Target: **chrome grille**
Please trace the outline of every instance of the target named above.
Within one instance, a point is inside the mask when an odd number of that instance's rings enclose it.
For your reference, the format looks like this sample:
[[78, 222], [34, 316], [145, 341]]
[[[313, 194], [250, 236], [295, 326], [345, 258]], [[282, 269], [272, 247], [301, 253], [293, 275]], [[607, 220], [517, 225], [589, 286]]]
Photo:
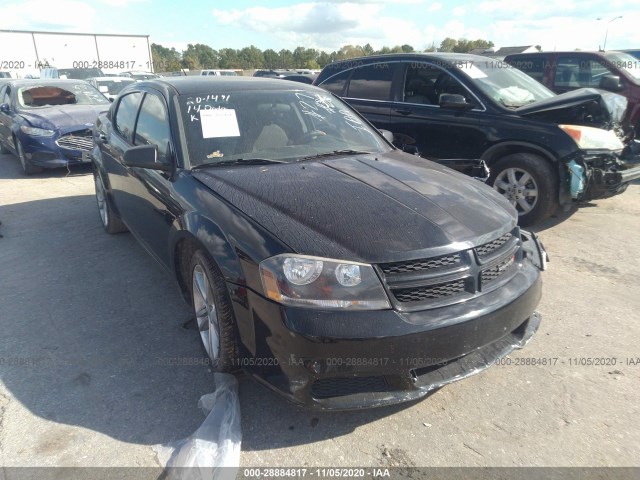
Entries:
[[453, 254], [444, 256], [436, 257], [429, 259], [424, 259], [384, 264], [380, 264], [380, 267], [385, 274], [398, 274], [430, 270], [457, 265], [460, 264], [460, 254]]
[[56, 140], [57, 145], [62, 148], [90, 152], [93, 147], [93, 140], [91, 131], [87, 130], [82, 132], [73, 132], [63, 136]]
[[477, 255], [482, 258], [492, 253], [500, 248], [508, 242], [512, 237], [512, 233], [508, 233], [492, 241], [475, 248]]
[[457, 280], [449, 282], [433, 285], [418, 287], [392, 290], [392, 293], [399, 302], [417, 302], [427, 300], [434, 300], [452, 296], [461, 293], [465, 292], [465, 284], [464, 280]]

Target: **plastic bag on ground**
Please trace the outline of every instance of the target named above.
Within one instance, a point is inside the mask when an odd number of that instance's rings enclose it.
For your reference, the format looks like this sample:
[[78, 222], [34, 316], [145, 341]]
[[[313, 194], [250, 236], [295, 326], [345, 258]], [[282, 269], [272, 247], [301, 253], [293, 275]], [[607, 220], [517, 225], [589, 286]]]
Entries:
[[166, 468], [164, 477], [168, 480], [230, 480], [235, 479], [239, 468], [241, 441], [240, 409], [237, 380], [232, 374], [216, 373], [214, 377], [216, 389], [213, 393], [202, 396], [197, 404], [207, 416], [201, 426], [189, 437], [164, 445], [153, 446], [160, 464]]

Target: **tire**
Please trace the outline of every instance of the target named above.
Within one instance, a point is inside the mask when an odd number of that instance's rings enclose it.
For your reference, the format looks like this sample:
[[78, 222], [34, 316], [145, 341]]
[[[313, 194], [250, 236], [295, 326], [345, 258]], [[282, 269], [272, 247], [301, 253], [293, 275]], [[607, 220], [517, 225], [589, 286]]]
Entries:
[[558, 175], [550, 162], [537, 155], [526, 153], [516, 153], [504, 157], [491, 165], [491, 173], [487, 183], [508, 199], [518, 211], [518, 223], [522, 226], [529, 226], [540, 222], [555, 212], [559, 205], [559, 184]]
[[100, 176], [97, 172], [94, 172], [94, 181], [96, 193], [96, 200], [100, 216], [104, 229], [110, 234], [115, 234], [129, 231], [125, 225], [116, 214], [113, 209], [102, 180]]
[[26, 157], [26, 155], [20, 141], [16, 138], [14, 138], [16, 149], [17, 155], [22, 167], [24, 175], [31, 175], [42, 171], [42, 168], [34, 166], [30, 163]]
[[212, 370], [216, 372], [230, 372], [238, 369], [238, 348], [236, 339], [235, 320], [228, 291], [223, 276], [219, 269], [206, 253], [201, 250], [196, 250], [190, 261], [192, 307], [195, 313], [197, 326], [203, 348], [211, 361]]

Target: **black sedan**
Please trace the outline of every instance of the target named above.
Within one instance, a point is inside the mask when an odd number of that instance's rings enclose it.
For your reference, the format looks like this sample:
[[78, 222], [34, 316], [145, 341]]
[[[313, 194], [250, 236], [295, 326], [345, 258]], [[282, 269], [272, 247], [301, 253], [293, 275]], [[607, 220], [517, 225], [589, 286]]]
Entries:
[[540, 323], [535, 308], [541, 296], [540, 270], [545, 254], [534, 235], [518, 230], [516, 212], [506, 199], [482, 183], [440, 165], [400, 152], [350, 107], [331, 94], [316, 87], [273, 79], [180, 77], [139, 82], [124, 89], [107, 113], [100, 115], [95, 127], [93, 156], [97, 203], [103, 225], [110, 234], [130, 229], [147, 251], [176, 277], [185, 300], [192, 305], [202, 343], [216, 371], [231, 371], [240, 367], [295, 402], [327, 409], [349, 409], [389, 404], [418, 398], [441, 386], [478, 372], [530, 339]]
[[89, 155], [93, 145], [91, 132], [98, 114], [108, 109], [110, 104], [104, 95], [86, 82], [79, 80], [15, 80], [2, 85], [0, 89], [0, 153], [14, 153], [20, 160], [24, 173], [28, 175], [40, 171], [42, 167], [51, 168], [90, 162]]

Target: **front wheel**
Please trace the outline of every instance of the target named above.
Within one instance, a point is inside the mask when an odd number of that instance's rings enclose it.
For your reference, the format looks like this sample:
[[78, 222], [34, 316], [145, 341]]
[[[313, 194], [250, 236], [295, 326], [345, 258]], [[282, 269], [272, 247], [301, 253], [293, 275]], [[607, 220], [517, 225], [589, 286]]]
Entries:
[[95, 171], [94, 175], [94, 179], [97, 204], [101, 220], [104, 228], [108, 233], [113, 234], [124, 232], [128, 230], [125, 225], [115, 213], [112, 207], [102, 180], [99, 174]]
[[42, 169], [31, 164], [27, 158], [22, 145], [18, 139], [15, 139], [16, 150], [24, 173], [26, 175], [30, 175], [42, 171]]
[[517, 153], [506, 156], [494, 163], [491, 167], [491, 172], [488, 182], [493, 188], [507, 198], [516, 209], [518, 213], [518, 223], [522, 226], [527, 226], [540, 222], [555, 212], [558, 207], [558, 176], [550, 162], [537, 155], [525, 153]]
[[197, 325], [203, 347], [212, 364], [212, 370], [218, 372], [228, 372], [237, 369], [238, 350], [235, 333], [235, 319], [225, 281], [219, 269], [204, 251], [198, 249], [192, 257], [190, 268], [192, 279], [192, 305], [194, 309]]

